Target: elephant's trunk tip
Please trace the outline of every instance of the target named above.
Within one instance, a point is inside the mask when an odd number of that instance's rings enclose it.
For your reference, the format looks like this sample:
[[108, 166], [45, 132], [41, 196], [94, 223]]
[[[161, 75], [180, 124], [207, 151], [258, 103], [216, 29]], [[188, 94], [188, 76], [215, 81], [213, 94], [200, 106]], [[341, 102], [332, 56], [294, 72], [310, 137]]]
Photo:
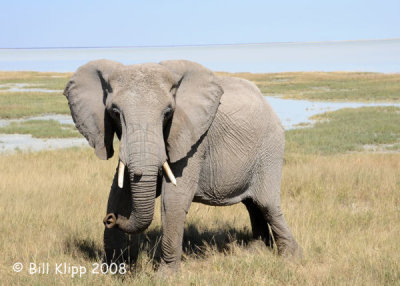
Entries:
[[108, 213], [104, 219], [103, 218], [103, 222], [105, 226], [105, 227], [110, 229], [116, 226], [116, 222], [117, 220], [116, 215], [113, 213], [109, 213], [109, 215]]

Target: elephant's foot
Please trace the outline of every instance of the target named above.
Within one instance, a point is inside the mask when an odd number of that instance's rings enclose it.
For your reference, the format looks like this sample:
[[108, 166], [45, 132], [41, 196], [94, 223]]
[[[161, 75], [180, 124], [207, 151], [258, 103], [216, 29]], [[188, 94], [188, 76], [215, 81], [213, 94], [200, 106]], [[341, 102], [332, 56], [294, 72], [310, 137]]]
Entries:
[[180, 272], [180, 263], [174, 262], [176, 263], [169, 263], [161, 262], [161, 263], [158, 269], [157, 270], [156, 276], [162, 279], [166, 279], [167, 278], [175, 275]]
[[289, 260], [294, 261], [300, 261], [303, 257], [303, 253], [302, 248], [298, 245], [296, 241], [292, 240], [293, 241], [279, 241], [275, 242], [277, 243], [278, 254], [283, 257]]
[[254, 239], [250, 241], [249, 242], [246, 248], [252, 252], [262, 251], [265, 250], [266, 245], [264, 241], [260, 239]]

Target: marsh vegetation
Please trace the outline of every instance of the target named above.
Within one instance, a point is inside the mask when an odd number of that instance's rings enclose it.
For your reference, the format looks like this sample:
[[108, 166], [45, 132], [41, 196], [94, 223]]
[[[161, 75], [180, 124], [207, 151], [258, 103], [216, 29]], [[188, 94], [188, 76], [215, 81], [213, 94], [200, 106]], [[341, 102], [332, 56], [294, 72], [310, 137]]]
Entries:
[[74, 125], [70, 124], [62, 124], [55, 120], [28, 120], [26, 121], [16, 122], [12, 122], [4, 127], [0, 127], [0, 133], [9, 134], [30, 134], [36, 138], [61, 138], [82, 137], [76, 129]]
[[333, 101], [361, 101], [365, 102], [370, 101], [387, 101], [396, 102], [400, 101], [400, 74], [365, 73], [359, 72], [291, 72], [289, 73], [276, 73], [264, 74], [242, 73], [228, 74], [230, 73], [221, 73], [244, 78], [253, 81], [265, 95], [274, 96], [279, 96], [285, 98]]

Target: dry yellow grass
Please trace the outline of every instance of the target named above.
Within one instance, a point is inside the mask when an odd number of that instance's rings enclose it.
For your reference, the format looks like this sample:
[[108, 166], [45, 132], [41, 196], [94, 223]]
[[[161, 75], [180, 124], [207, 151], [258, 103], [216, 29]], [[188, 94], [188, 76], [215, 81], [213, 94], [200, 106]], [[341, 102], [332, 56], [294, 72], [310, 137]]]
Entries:
[[[92, 270], [92, 263], [100, 261], [103, 229], [102, 223], [110, 184], [116, 164], [116, 158], [106, 162], [97, 160], [90, 149], [73, 149], [37, 153], [0, 156], [0, 214], [1, 218], [0, 251], [0, 284], [6, 285], [19, 284], [50, 285], [57, 284], [108, 285], [112, 284], [155, 285], [283, 285], [287, 284], [296, 285], [393, 285], [400, 282], [400, 154], [350, 154], [327, 156], [288, 154], [285, 161], [282, 190], [283, 210], [294, 234], [304, 250], [304, 260], [300, 263], [292, 263], [279, 258], [272, 252], [256, 243], [247, 245], [251, 235], [249, 219], [245, 208], [241, 205], [222, 208], [193, 204], [188, 215], [185, 240], [185, 252], [181, 273], [164, 281], [159, 280], [153, 269], [159, 255], [155, 251], [160, 233], [159, 201], [154, 221], [146, 233], [140, 237], [139, 245], [141, 249], [136, 271], [123, 276], [85, 274], [82, 278], [66, 275], [29, 275], [26, 270], [29, 263], [49, 262], [53, 272], [55, 263], [65, 262], [74, 265], [83, 265]], [[12, 272], [12, 264], [19, 261], [26, 267], [21, 273]]]

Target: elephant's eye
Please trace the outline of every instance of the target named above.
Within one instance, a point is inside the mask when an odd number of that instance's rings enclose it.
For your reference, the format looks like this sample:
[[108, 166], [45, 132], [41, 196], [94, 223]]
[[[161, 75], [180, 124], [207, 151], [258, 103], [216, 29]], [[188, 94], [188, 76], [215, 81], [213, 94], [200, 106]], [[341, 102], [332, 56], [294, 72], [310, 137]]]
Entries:
[[171, 118], [172, 114], [172, 107], [168, 107], [164, 112], [164, 118], [167, 120]]

